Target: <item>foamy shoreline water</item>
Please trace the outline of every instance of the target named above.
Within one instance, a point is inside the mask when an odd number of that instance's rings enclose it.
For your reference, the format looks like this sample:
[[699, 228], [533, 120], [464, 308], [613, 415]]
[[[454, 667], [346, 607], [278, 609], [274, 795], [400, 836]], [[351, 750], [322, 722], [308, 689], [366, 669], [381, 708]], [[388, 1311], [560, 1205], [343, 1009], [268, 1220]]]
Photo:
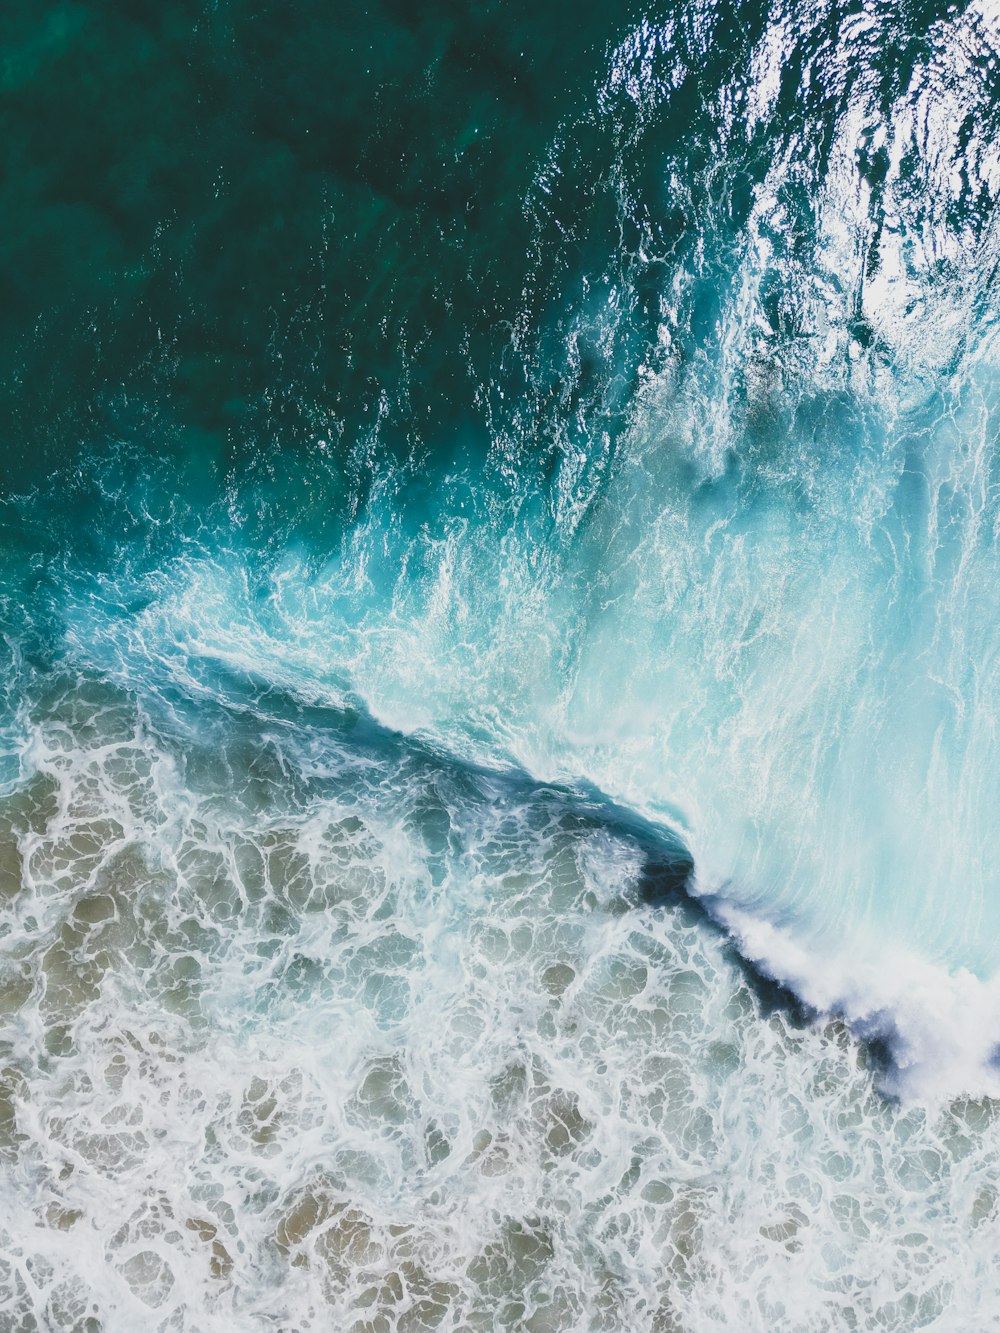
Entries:
[[881, 1097], [863, 1051], [837, 1023], [795, 1024], [780, 1010], [767, 1013], [715, 934], [682, 906], [645, 905], [635, 891], [645, 856], [633, 839], [573, 814], [557, 792], [482, 786], [441, 762], [353, 752], [328, 726], [287, 730], [275, 715], [208, 710], [199, 743], [182, 725], [154, 724], [128, 691], [64, 678], [36, 706], [31, 754], [36, 776], [6, 802], [7, 856], [17, 847], [24, 881], [3, 939], [8, 1040], [4, 1078], [6, 1315], [50, 1327], [130, 1328], [140, 1318], [164, 1328], [352, 1327], [590, 1329], [745, 1328], [972, 1327], [990, 1316], [997, 1293], [990, 1283], [1000, 1130], [994, 1102], [894, 1103]]

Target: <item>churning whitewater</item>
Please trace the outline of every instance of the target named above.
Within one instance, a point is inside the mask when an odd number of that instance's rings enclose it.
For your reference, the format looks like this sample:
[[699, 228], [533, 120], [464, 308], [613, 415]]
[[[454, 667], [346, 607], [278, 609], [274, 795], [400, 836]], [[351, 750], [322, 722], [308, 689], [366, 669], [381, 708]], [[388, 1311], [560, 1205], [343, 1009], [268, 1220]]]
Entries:
[[[1000, 1310], [1000, 885], [997, 880], [1000, 692], [1000, 291], [1000, 19], [990, 6], [663, 3], [648, 11], [487, 14], [251, 6], [106, 17], [81, 5], [14, 22], [4, 94], [28, 176], [25, 231], [48, 235], [61, 292], [41, 300], [44, 265], [21, 243], [5, 401], [24, 440], [3, 496], [0, 723], [0, 1326], [14, 1330], [636, 1331], [988, 1329]], [[80, 79], [85, 106], [107, 85], [142, 108], [87, 179], [44, 144], [48, 90], [88, 59], [107, 79]]]

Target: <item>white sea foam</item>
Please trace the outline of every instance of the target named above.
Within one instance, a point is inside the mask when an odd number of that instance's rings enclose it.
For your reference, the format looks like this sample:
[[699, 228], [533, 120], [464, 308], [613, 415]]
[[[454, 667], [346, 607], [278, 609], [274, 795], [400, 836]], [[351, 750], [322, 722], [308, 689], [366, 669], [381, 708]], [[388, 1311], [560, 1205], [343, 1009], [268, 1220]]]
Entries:
[[716, 914], [732, 931], [744, 955], [818, 1011], [841, 1013], [859, 1034], [884, 1038], [889, 1044], [894, 1065], [886, 1080], [888, 1089], [911, 1101], [932, 1105], [951, 1099], [959, 1089], [973, 1089], [980, 1096], [1000, 1097], [1000, 1071], [997, 1060], [1000, 1028], [1000, 977], [980, 978], [965, 969], [947, 970], [886, 940], [874, 951], [870, 939], [845, 940], [832, 955], [821, 955], [797, 942], [794, 931], [773, 926], [715, 899]]
[[638, 891], [645, 854], [629, 834], [575, 814], [563, 796], [442, 765], [402, 748], [355, 750], [328, 725], [284, 727], [278, 698], [255, 712], [202, 709], [200, 741], [161, 708], [145, 714], [127, 691], [65, 678], [33, 698], [22, 794], [3, 806], [3, 856], [20, 855], [24, 885], [5, 907], [3, 1002], [8, 1010], [0, 1098], [0, 1144], [6, 1160], [1, 1317], [13, 1326], [192, 1329], [277, 1328], [775, 1330], [988, 1326], [1000, 1294], [993, 1276], [1000, 1139], [995, 1103], [954, 1101], [933, 1109], [890, 1103], [878, 1095], [862, 1049], [835, 1022], [798, 1026], [781, 1009], [768, 1014], [718, 936], [686, 908], [645, 906]]

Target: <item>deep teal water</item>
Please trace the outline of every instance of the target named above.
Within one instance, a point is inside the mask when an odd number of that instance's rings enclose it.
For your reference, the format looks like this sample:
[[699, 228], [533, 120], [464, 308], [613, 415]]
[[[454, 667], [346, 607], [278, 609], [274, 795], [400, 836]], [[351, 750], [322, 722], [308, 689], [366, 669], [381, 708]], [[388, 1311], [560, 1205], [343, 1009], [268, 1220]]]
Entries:
[[993, 1318], [1000, 911], [997, 877], [998, 570], [997, 234], [1000, 26], [989, 5], [580, 4], [11, 4], [0, 14], [0, 619], [5, 653], [0, 702], [1, 1313], [12, 1328], [689, 1329], [971, 1328]]

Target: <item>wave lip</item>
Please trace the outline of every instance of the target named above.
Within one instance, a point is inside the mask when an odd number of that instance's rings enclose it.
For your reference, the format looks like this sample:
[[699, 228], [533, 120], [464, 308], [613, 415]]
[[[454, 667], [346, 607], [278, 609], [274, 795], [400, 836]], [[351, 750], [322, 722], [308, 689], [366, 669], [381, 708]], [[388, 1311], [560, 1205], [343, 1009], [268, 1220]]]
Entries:
[[840, 1014], [860, 1037], [885, 1041], [893, 1060], [884, 1080], [885, 1090], [906, 1099], [935, 1104], [959, 1096], [1000, 1098], [1000, 975], [982, 979], [965, 967], [949, 970], [889, 941], [855, 939], [830, 954], [819, 954], [787, 927], [776, 926], [713, 895], [710, 911], [730, 930], [741, 953], [756, 967], [790, 989], [816, 1012]]

